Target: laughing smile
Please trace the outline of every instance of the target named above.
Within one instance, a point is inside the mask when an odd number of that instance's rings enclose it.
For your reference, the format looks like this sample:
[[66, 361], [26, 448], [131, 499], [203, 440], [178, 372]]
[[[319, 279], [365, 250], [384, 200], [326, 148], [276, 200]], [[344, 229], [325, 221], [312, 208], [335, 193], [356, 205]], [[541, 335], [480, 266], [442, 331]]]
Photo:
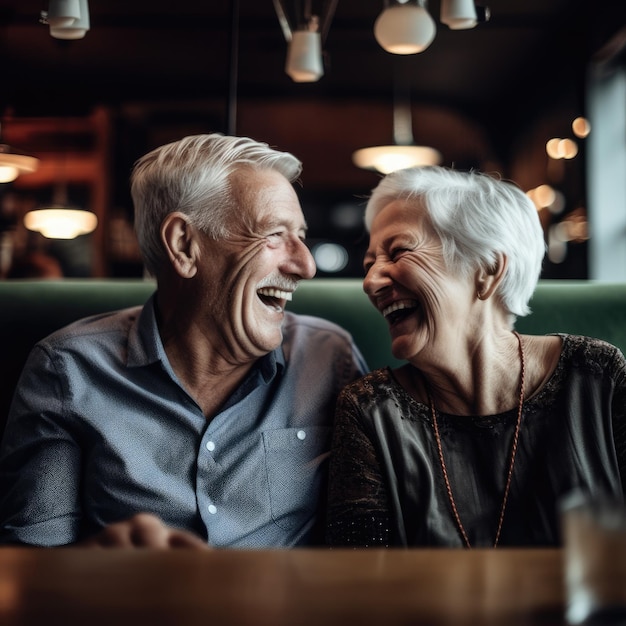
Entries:
[[411, 299], [404, 299], [402, 300], [398, 300], [383, 308], [381, 312], [387, 321], [393, 324], [407, 317], [419, 307], [417, 300]]
[[293, 292], [279, 289], [274, 287], [263, 287], [258, 290], [257, 293], [262, 302], [267, 306], [277, 311], [281, 311], [284, 309], [286, 301], [291, 301], [293, 296]]

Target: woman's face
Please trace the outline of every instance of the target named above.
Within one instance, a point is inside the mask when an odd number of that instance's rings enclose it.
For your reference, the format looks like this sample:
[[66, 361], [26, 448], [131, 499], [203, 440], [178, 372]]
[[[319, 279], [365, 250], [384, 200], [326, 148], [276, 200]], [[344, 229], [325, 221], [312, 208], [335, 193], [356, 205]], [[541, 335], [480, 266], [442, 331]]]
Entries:
[[459, 342], [471, 327], [471, 308], [476, 292], [473, 280], [457, 276], [445, 266], [441, 243], [420, 207], [401, 200], [397, 200], [385, 206], [375, 218], [371, 226], [369, 246], [364, 259], [365, 276], [363, 287], [373, 304], [384, 316], [388, 323], [392, 341], [392, 352], [396, 358], [419, 361], [454, 357], [454, 350], [459, 348]]

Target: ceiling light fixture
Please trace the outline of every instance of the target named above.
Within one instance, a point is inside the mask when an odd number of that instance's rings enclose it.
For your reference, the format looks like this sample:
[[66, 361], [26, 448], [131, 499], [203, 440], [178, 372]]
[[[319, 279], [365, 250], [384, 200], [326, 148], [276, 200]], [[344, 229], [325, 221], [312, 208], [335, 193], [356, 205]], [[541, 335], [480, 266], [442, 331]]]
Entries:
[[[34, 209], [26, 213], [23, 221], [25, 227], [29, 230], [41, 233], [44, 237], [54, 239], [74, 239], [80, 235], [84, 235], [93, 232], [98, 224], [97, 216], [93, 212], [70, 205], [68, 196], [67, 167], [66, 161], [67, 155], [67, 146], [60, 147], [61, 153], [57, 163], [59, 170], [53, 186], [51, 203]], [[69, 133], [61, 130], [59, 135], [65, 139], [69, 137]]]
[[6, 183], [14, 181], [20, 174], [31, 173], [37, 170], [40, 162], [37, 158], [24, 154], [18, 152], [10, 146], [6, 144], [0, 144], [0, 183]]
[[412, 121], [411, 106], [408, 97], [402, 99], [396, 94], [393, 111], [393, 128], [394, 144], [359, 149], [353, 153], [352, 158], [354, 164], [358, 167], [377, 171], [385, 175], [393, 171], [410, 167], [433, 165], [439, 164], [442, 159], [441, 153], [433, 147], [415, 145], [412, 129]]
[[[312, 0], [304, 0], [301, 7], [299, 1], [295, 3], [300, 12], [294, 19], [290, 20], [281, 0], [274, 0], [275, 10], [288, 47], [285, 69], [286, 72], [294, 82], [316, 82], [324, 75], [323, 48], [338, 0], [329, 0], [323, 18], [313, 13]], [[290, 24], [294, 22], [299, 25], [294, 29]]]
[[41, 22], [45, 24], [49, 25], [50, 34], [53, 38], [68, 40], [82, 39], [90, 28], [90, 17], [89, 13], [88, 0], [50, 0], [48, 10], [41, 12]]
[[39, 168], [39, 160], [35, 157], [22, 153], [7, 144], [0, 143], [0, 183], [8, 183], [14, 181], [19, 175], [34, 172]]
[[79, 0], [50, 0], [47, 15], [47, 21], [50, 26], [56, 28], [62, 28], [71, 26], [81, 17]]
[[67, 184], [64, 179], [63, 173], [54, 187], [52, 202], [50, 205], [40, 207], [26, 213], [24, 217], [24, 225], [29, 230], [41, 233], [44, 237], [54, 239], [73, 239], [80, 235], [91, 233], [97, 227], [98, 221], [97, 217], [93, 212], [70, 206], [68, 200]]
[[315, 82], [324, 75], [322, 56], [321, 34], [318, 30], [318, 17], [313, 15], [308, 24], [308, 30], [298, 30], [292, 33], [292, 38], [289, 44], [285, 70], [294, 82]]
[[427, 0], [401, 1], [386, 0], [386, 7], [377, 18], [374, 25], [374, 34], [377, 41], [382, 48], [393, 54], [407, 55], [421, 52], [427, 48], [435, 38], [436, 30], [436, 25], [426, 8]]
[[[384, 8], [376, 20], [374, 26], [374, 36], [381, 47], [392, 54], [407, 55], [419, 53], [429, 47], [436, 35], [436, 24], [427, 9], [427, 0], [384, 0]], [[475, 6], [473, 0], [442, 0], [441, 7], [441, 21], [450, 28], [456, 30], [473, 28], [480, 21], [487, 21], [490, 15], [489, 10], [485, 8]]]
[[442, 0], [441, 5], [440, 19], [442, 23], [446, 24], [450, 29], [455, 30], [469, 29], [473, 28], [477, 25], [478, 19], [475, 5], [473, 0]]
[[73, 239], [80, 235], [88, 234], [96, 229], [98, 221], [96, 215], [92, 212], [80, 209], [73, 209], [62, 206], [58, 207], [52, 207], [36, 209], [27, 213], [24, 218], [24, 224], [27, 229], [41, 233], [45, 238], [60, 239]]

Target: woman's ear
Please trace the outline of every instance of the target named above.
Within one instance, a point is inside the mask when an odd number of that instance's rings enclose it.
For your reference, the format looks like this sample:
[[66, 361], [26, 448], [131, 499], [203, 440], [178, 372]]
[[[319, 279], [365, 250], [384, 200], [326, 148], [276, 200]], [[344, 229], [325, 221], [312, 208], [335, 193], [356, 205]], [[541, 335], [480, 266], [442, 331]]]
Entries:
[[476, 291], [478, 299], [485, 300], [493, 295], [502, 279], [507, 265], [507, 257], [501, 253], [497, 253], [495, 261], [492, 266], [480, 268], [476, 273]]
[[184, 213], [174, 212], [167, 215], [162, 223], [160, 232], [162, 241], [169, 259], [175, 271], [183, 278], [192, 278], [197, 272], [198, 247], [196, 239], [197, 231], [190, 223], [188, 218]]

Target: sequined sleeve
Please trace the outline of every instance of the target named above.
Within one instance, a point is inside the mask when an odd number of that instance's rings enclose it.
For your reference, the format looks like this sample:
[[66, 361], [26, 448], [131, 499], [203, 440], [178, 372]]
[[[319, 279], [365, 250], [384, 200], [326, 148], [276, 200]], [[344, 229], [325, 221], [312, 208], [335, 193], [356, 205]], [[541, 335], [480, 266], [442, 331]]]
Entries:
[[613, 434], [616, 453], [622, 485], [622, 489], [626, 497], [626, 360], [620, 352], [614, 361], [616, 369], [614, 376], [615, 386], [612, 405], [612, 416]]
[[358, 382], [342, 392], [337, 403], [336, 418], [330, 464], [327, 541], [331, 545], [338, 546], [385, 547], [389, 546], [389, 513], [385, 485], [375, 447], [364, 426], [360, 408], [358, 389], [362, 383]]

